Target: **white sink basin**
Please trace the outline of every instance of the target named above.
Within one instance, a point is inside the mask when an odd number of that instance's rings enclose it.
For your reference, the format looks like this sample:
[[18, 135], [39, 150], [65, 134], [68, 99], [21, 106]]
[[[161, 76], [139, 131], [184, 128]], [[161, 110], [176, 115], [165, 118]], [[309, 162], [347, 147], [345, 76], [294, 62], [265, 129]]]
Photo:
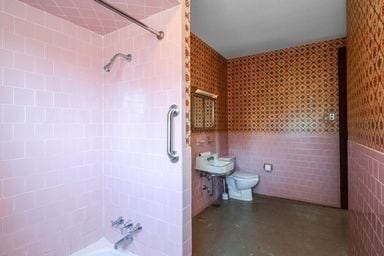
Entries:
[[209, 152], [205, 152], [196, 157], [196, 170], [197, 170], [208, 173], [215, 176], [226, 176], [232, 174], [234, 170], [234, 161], [230, 161], [222, 160], [217, 157], [217, 154], [212, 154]]

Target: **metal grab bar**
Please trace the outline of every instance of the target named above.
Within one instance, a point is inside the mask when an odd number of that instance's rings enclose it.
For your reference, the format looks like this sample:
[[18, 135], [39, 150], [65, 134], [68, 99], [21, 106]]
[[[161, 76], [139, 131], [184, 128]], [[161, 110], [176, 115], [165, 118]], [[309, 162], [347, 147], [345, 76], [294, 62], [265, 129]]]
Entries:
[[113, 6], [106, 2], [102, 0], [93, 0], [97, 3], [112, 11], [121, 16], [125, 18], [139, 26], [152, 33], [155, 35], [156, 35], [157, 39], [160, 40], [164, 38], [164, 32], [162, 31], [156, 31], [156, 30], [151, 28], [142, 22], [129, 15], [118, 8]]
[[178, 153], [174, 150], [172, 148], [172, 119], [178, 115], [180, 111], [178, 107], [175, 105], [171, 105], [168, 112], [167, 117], [167, 153], [169, 158], [171, 162], [175, 163], [178, 162], [179, 158], [179, 157]]

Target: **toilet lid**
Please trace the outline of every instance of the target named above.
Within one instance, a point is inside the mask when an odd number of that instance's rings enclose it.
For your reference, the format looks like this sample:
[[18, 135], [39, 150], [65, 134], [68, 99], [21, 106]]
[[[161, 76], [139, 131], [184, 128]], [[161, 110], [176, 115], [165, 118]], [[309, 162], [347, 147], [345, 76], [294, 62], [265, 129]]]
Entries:
[[235, 171], [233, 175], [231, 176], [235, 177], [247, 179], [252, 178], [258, 178], [258, 175], [253, 173], [242, 171]]

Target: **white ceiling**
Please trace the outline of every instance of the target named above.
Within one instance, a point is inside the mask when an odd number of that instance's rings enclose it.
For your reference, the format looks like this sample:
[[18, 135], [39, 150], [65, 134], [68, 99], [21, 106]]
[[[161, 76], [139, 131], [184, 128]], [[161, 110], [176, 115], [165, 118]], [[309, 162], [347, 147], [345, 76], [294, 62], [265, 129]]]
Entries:
[[344, 37], [346, 36], [346, 0], [191, 0], [191, 31], [202, 39], [226, 58], [231, 58], [271, 51], [308, 43]]

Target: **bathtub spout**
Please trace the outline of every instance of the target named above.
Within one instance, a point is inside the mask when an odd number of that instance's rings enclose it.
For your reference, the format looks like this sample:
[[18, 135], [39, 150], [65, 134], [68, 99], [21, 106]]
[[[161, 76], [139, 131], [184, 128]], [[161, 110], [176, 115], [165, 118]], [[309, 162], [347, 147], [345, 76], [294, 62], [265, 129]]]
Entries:
[[129, 241], [129, 245], [133, 240], [133, 235], [142, 230], [142, 227], [140, 223], [137, 223], [135, 226], [129, 219], [120, 230], [122, 234], [126, 234], [126, 235], [114, 244], [114, 248], [117, 250], [120, 244], [127, 240]]
[[132, 234], [129, 234], [125, 236], [118, 241], [114, 244], [114, 249], [117, 250], [120, 244], [122, 244], [124, 241], [129, 240], [129, 242], [130, 244], [133, 240]]

